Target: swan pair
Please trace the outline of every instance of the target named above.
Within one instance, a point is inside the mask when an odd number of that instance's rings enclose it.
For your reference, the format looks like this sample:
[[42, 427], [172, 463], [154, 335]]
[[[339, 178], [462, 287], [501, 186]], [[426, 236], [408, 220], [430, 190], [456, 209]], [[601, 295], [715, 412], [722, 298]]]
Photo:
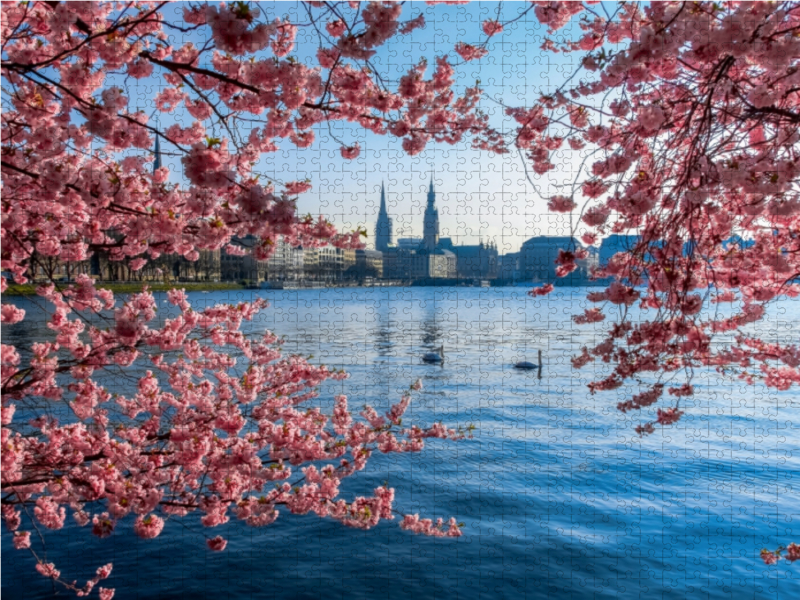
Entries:
[[[433, 352], [425, 353], [422, 357], [422, 362], [433, 364], [440, 364], [444, 362], [444, 355], [443, 344]], [[524, 370], [541, 369], [542, 363], [542, 352], [540, 348], [538, 351], [538, 364], [536, 364], [526, 361], [517, 362], [514, 366], [515, 368]]]

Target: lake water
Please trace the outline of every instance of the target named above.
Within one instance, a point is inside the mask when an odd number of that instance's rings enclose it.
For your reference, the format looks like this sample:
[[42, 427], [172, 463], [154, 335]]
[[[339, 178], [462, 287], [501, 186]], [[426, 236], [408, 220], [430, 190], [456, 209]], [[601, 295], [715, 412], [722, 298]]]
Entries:
[[[781, 393], [724, 379], [712, 373], [696, 373], [697, 394], [680, 423], [641, 440], [632, 429], [644, 416], [618, 413], [616, 403], [636, 391], [630, 387], [591, 396], [585, 386], [605, 364], [574, 372], [568, 358], [597, 338], [600, 328], [572, 326], [569, 315], [583, 311], [583, 288], [560, 288], [544, 299], [527, 298], [525, 288], [435, 288], [431, 287], [196, 293], [189, 296], [197, 304], [246, 299], [260, 293], [272, 303], [253, 326], [287, 336], [286, 353], [314, 354], [312, 361], [347, 369], [350, 379], [325, 385], [318, 403], [328, 407], [334, 393], [347, 393], [354, 409], [366, 402], [385, 409], [419, 376], [425, 384], [403, 420], [477, 426], [472, 440], [428, 443], [422, 454], [375, 456], [367, 470], [345, 481], [344, 498], [367, 493], [385, 481], [397, 489], [396, 509], [429, 517], [455, 517], [466, 524], [462, 539], [438, 539], [416, 536], [388, 522], [368, 531], [352, 530], [313, 516], [282, 515], [272, 527], [253, 529], [235, 521], [208, 531], [191, 518], [169, 520], [159, 539], [136, 539], [129, 521], [119, 524], [114, 535], [104, 541], [73, 525], [49, 537], [48, 554], [66, 577], [85, 581], [99, 565], [112, 560], [116, 568], [106, 585], [117, 589], [117, 598], [266, 598], [270, 599], [451, 598], [800, 598], [800, 565], [764, 566], [758, 556], [760, 549], [800, 540], [800, 403], [792, 392]], [[4, 598], [43, 598], [52, 596], [51, 584], [34, 573], [29, 555], [11, 549], [9, 533], [2, 529], [2, 594]], [[798, 302], [782, 301], [759, 329], [767, 339], [799, 339]], [[3, 342], [24, 344], [47, 334], [41, 319], [28, 318], [24, 324], [3, 329]], [[535, 361], [538, 348], [544, 352], [543, 377], [511, 368], [518, 359]], [[441, 367], [422, 364], [420, 355], [443, 344], [447, 361]], [[221, 534], [230, 541], [224, 553], [209, 552], [202, 534]], [[30, 300], [14, 299], [35, 316]]]

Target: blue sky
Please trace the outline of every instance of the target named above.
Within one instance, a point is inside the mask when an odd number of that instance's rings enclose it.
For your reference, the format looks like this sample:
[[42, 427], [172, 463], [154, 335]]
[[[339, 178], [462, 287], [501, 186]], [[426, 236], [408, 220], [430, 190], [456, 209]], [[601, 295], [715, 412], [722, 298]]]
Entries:
[[[330, 137], [327, 126], [318, 127], [313, 147], [299, 150], [286, 141], [277, 153], [264, 156], [256, 171], [283, 181], [310, 179], [314, 187], [298, 201], [300, 213], [324, 214], [343, 230], [366, 226], [369, 233], [368, 246], [372, 244], [382, 180], [386, 184], [388, 211], [394, 220], [395, 238], [420, 235], [428, 181], [434, 173], [442, 237], [453, 237], [456, 243], [472, 244], [493, 239], [502, 253], [516, 251], [524, 240], [535, 235], [562, 235], [568, 232], [569, 216], [548, 213], [545, 202], [526, 179], [518, 154], [501, 156], [471, 150], [467, 141], [458, 145], [430, 144], [425, 151], [411, 158], [404, 153], [397, 138], [375, 135], [350, 124], [335, 122], [331, 125], [336, 138], [361, 143], [362, 153], [355, 161], [344, 161], [339, 154], [339, 144]], [[456, 68], [457, 93], [479, 80], [486, 93], [481, 105], [496, 128], [513, 127], [497, 101], [514, 106], [530, 105], [540, 94], [554, 91], [573, 71], [578, 55], [556, 55], [539, 50], [546, 32], [531, 12], [489, 41], [489, 55]], [[435, 56], [446, 54], [457, 60], [453, 47], [458, 40], [476, 44], [485, 38], [479, 24], [496, 14], [498, 3], [478, 2], [456, 6], [407, 2], [403, 7], [402, 21], [424, 12], [427, 27], [396, 38], [382, 48], [372, 63], [393, 83], [424, 55], [433, 66]], [[255, 3], [269, 20], [289, 15], [294, 22], [308, 20], [297, 2], [261, 2]], [[308, 65], [320, 44], [312, 28], [300, 28], [293, 55]], [[568, 178], [575, 162], [566, 158], [560, 168], [536, 182], [545, 196], [555, 193], [550, 184]], [[503, 2], [500, 21], [511, 20], [528, 7], [529, 3]], [[131, 92], [131, 104], [152, 112], [152, 89], [145, 89], [137, 98]], [[176, 120], [187, 124], [192, 121], [188, 115], [178, 112], [157, 117], [163, 127]], [[172, 38], [171, 43], [179, 47], [184, 40]], [[183, 9], [180, 4], [168, 7], [166, 11]], [[172, 179], [181, 180], [176, 172]]]

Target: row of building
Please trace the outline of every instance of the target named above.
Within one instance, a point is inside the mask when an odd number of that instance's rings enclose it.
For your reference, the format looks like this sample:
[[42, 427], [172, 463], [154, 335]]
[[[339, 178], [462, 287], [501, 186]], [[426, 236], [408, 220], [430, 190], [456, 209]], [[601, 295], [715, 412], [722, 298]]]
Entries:
[[382, 186], [379, 212], [375, 231], [376, 249], [383, 253], [384, 271], [387, 277], [394, 279], [429, 280], [438, 279], [485, 280], [511, 283], [520, 281], [531, 282], [555, 282], [568, 285], [583, 285], [591, 282], [591, 274], [598, 265], [606, 263], [611, 256], [630, 247], [636, 236], [612, 235], [605, 239], [599, 248], [587, 247], [588, 257], [578, 262], [578, 269], [565, 278], [557, 278], [555, 262], [560, 250], [577, 250], [585, 247], [576, 238], [567, 236], [535, 236], [525, 241], [519, 252], [500, 255], [495, 244], [455, 245], [450, 238], [439, 238], [439, 219], [434, 186], [431, 178], [424, 215], [422, 238], [400, 238], [394, 244], [392, 220], [387, 211], [384, 187]]
[[[300, 281], [334, 282], [378, 280], [382, 279], [418, 283], [447, 281], [550, 282], [577, 285], [588, 283], [593, 268], [606, 262], [614, 254], [630, 247], [636, 238], [632, 236], [609, 236], [599, 248], [588, 247], [589, 256], [578, 263], [579, 268], [567, 278], [557, 279], [555, 261], [560, 249], [576, 249], [582, 247], [578, 240], [570, 237], [536, 236], [524, 242], [519, 252], [501, 255], [493, 242], [474, 245], [455, 245], [450, 237], [441, 238], [435, 188], [431, 177], [428, 191], [421, 238], [401, 238], [394, 242], [392, 220], [387, 211], [385, 188], [381, 186], [380, 207], [375, 229], [375, 249], [345, 249], [328, 246], [318, 248], [295, 246], [279, 241], [270, 260], [258, 261], [248, 253], [241, 257], [218, 251], [201, 251], [198, 261], [190, 261], [178, 255], [164, 255], [150, 262], [140, 271], [132, 272], [125, 261], [112, 261], [99, 252], [88, 261], [64, 265], [41, 256], [36, 270], [29, 274], [31, 279], [72, 279], [81, 271], [104, 281], [155, 280], [167, 279], [189, 281], [238, 281], [250, 283]], [[259, 242], [252, 236], [234, 240], [246, 250]], [[157, 145], [154, 169], [159, 167], [161, 158]]]
[[[293, 246], [279, 241], [272, 256], [267, 261], [258, 261], [248, 254], [244, 256], [221, 255], [220, 275], [222, 280], [255, 282], [312, 281], [328, 282], [345, 281], [362, 281], [366, 279], [380, 279], [384, 277], [382, 254], [373, 250], [337, 248], [332, 246], [316, 247]], [[236, 241], [245, 248], [257, 242], [254, 238], [245, 238]]]
[[[198, 260], [190, 261], [178, 255], [164, 255], [149, 262], [141, 271], [133, 272], [125, 261], [111, 261], [102, 253], [97, 253], [87, 262], [63, 264], [49, 257], [39, 257], [37, 269], [29, 272], [29, 278], [35, 281], [54, 279], [73, 279], [82, 272], [104, 281], [232, 281], [249, 283], [314, 281], [323, 283], [360, 282], [383, 279], [407, 282], [434, 282], [443, 280], [469, 282], [478, 280], [502, 283], [527, 282], [552, 282], [564, 285], [584, 285], [589, 283], [592, 268], [606, 263], [615, 253], [627, 250], [636, 240], [635, 236], [609, 236], [598, 248], [588, 247], [589, 257], [579, 262], [579, 269], [566, 278], [556, 278], [555, 261], [560, 249], [581, 247], [577, 239], [566, 237], [538, 236], [527, 239], [519, 252], [499, 255], [495, 246], [483, 243], [476, 246], [452, 246], [447, 238], [440, 239], [434, 251], [420, 250], [421, 238], [401, 238], [384, 252], [370, 249], [312, 248], [278, 242], [274, 255], [267, 261], [257, 261], [251, 255], [235, 256], [217, 251], [201, 251]], [[237, 240], [243, 247], [256, 243], [255, 238]]]

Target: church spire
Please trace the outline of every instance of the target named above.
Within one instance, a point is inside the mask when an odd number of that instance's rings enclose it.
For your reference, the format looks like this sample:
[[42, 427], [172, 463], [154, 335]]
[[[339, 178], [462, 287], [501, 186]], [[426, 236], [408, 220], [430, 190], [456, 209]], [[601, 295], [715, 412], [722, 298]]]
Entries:
[[435, 194], [433, 182], [433, 172], [431, 176], [427, 198], [427, 205], [424, 213], [423, 232], [423, 242], [422, 246], [424, 249], [432, 252], [437, 248], [439, 241], [439, 226], [438, 211], [435, 206]]
[[380, 206], [376, 225], [375, 242], [375, 249], [384, 252], [393, 244], [393, 226], [392, 219], [388, 216], [388, 212], [386, 207], [385, 190], [384, 184], [382, 181], [381, 189]]
[[155, 156], [153, 164], [153, 173], [162, 166], [161, 155], [159, 141], [159, 137], [157, 134], [155, 138], [155, 143], [154, 152]]

